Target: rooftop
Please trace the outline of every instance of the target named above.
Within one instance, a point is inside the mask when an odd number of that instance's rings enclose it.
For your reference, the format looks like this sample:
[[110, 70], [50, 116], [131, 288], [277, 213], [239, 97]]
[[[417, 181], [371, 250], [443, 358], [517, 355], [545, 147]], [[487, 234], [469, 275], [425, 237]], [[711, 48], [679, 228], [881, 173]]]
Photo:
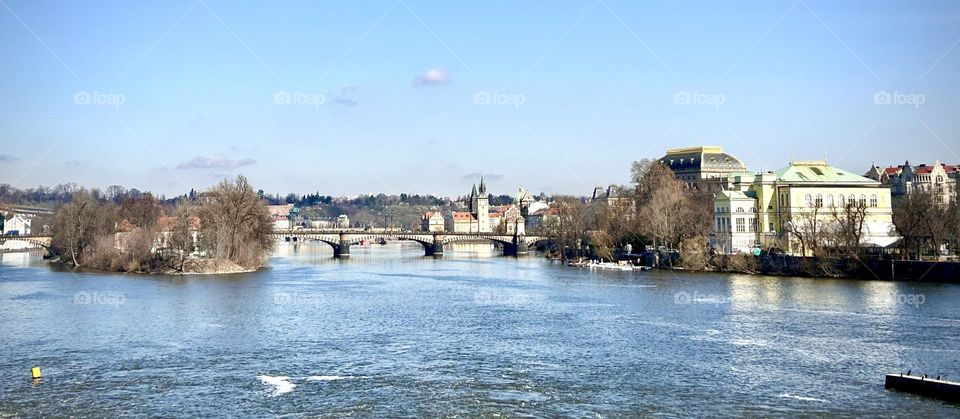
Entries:
[[870, 179], [830, 165], [824, 160], [797, 160], [789, 162], [789, 165], [773, 172], [777, 181], [794, 183], [821, 182], [867, 184], [879, 184], [879, 182]]

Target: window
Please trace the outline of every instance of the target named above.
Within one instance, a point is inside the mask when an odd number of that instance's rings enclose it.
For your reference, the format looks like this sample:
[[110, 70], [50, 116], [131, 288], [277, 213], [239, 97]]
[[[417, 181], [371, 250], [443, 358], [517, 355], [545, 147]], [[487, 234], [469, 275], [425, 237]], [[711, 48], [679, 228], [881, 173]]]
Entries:
[[835, 207], [834, 196], [832, 195], [827, 195], [827, 206], [831, 208]]
[[741, 217], [736, 219], [736, 231], [739, 232], [745, 232], [745, 218]]
[[810, 194], [806, 194], [804, 197], [805, 206], [810, 207], [812, 207], [812, 198]]
[[819, 208], [823, 207], [823, 195], [821, 194], [817, 194], [815, 204], [816, 207]]
[[851, 194], [849, 194], [847, 200], [847, 205], [855, 205], [856, 203], [856, 199], [855, 195]]
[[770, 222], [768, 227], [769, 227], [768, 231], [771, 232], [775, 232], [774, 227], [774, 226], [773, 222]]
[[870, 198], [870, 207], [875, 208], [878, 206], [878, 198], [876, 194], [872, 194]]
[[757, 222], [757, 220], [756, 219], [752, 219], [749, 225], [749, 232], [752, 233], [756, 232]]
[[840, 193], [837, 197], [837, 201], [839, 205], [841, 208], [846, 206], [846, 204], [844, 196], [841, 194]]
[[738, 207], [736, 211], [738, 213], [743, 213], [744, 211], [743, 207]]
[[865, 194], [861, 194], [859, 199], [858, 204], [861, 207], [866, 207], [867, 203], [866, 196]]

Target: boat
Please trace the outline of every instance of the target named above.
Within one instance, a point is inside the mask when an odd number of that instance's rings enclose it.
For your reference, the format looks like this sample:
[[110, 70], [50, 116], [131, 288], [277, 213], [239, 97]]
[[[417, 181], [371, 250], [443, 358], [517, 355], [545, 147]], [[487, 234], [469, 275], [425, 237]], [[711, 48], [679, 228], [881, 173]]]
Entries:
[[595, 269], [613, 270], [626, 271], [632, 271], [633, 267], [630, 265], [623, 265], [611, 263], [606, 263], [600, 262], [602, 263], [592, 263], [588, 265], [590, 268]]

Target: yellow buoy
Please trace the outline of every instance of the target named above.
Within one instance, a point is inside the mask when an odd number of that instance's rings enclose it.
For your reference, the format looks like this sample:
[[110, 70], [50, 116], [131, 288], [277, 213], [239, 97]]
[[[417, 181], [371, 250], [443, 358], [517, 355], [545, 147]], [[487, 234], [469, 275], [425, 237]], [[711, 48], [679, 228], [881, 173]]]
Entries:
[[33, 367], [32, 370], [32, 377], [33, 379], [37, 379], [41, 378], [41, 371], [39, 367]]

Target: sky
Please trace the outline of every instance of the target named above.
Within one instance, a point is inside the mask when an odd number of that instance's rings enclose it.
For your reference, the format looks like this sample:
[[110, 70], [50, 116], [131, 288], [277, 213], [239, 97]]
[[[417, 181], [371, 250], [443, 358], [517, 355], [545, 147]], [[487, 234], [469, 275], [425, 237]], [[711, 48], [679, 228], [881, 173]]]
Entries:
[[779, 169], [792, 159], [826, 159], [833, 165], [862, 174], [872, 164], [960, 162], [960, 1], [617, 1], [613, 0], [460, 2], [405, 0], [330, 2], [304, 1], [88, 1], [0, 0], [0, 181], [21, 188], [71, 182], [95, 188], [118, 184], [172, 196], [242, 174], [267, 193], [318, 193], [335, 196], [374, 193], [467, 194], [482, 173], [492, 194], [514, 194], [520, 185], [537, 192], [588, 195], [594, 186], [627, 183], [631, 161], [662, 156], [667, 148], [718, 144], [756, 171]]

